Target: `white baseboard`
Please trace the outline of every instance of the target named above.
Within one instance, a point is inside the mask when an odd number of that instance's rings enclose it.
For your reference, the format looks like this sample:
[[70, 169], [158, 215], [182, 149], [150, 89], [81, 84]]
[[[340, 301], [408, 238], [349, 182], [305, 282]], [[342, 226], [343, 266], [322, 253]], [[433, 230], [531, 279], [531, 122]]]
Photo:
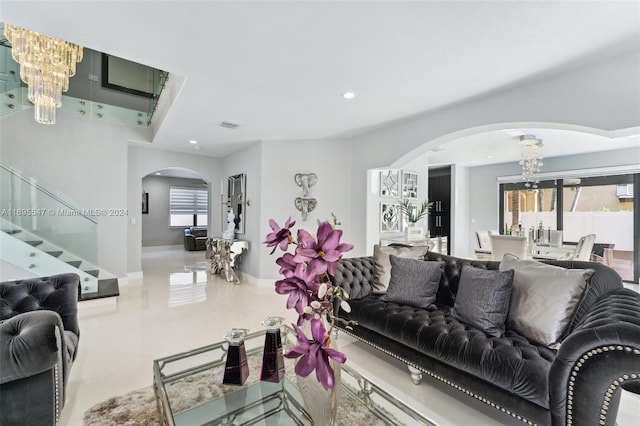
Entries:
[[249, 274], [242, 272], [240, 276], [241, 283], [244, 283], [258, 287], [267, 288], [272, 288], [274, 284], [275, 280], [273, 279], [257, 278]]
[[78, 303], [78, 311], [94, 311], [97, 309], [101, 310], [104, 309], [110, 309], [117, 308], [117, 297], [106, 297], [104, 298], [94, 299], [83, 301], [80, 303]]

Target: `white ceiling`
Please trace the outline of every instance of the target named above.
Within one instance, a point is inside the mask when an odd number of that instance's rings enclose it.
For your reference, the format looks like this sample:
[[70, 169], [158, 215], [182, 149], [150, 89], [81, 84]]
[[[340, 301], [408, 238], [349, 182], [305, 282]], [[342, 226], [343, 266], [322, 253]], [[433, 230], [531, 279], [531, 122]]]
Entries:
[[[428, 160], [428, 165], [433, 166], [451, 164], [460, 164], [468, 167], [517, 161], [521, 159], [522, 147], [519, 143], [521, 135], [533, 135], [542, 140], [543, 144], [541, 151], [544, 158], [566, 156], [578, 153], [588, 153], [636, 147], [640, 148], [640, 135], [624, 136], [613, 138], [576, 131], [544, 128], [520, 128], [493, 131], [480, 133], [447, 142], [423, 154]], [[640, 160], [640, 149], [636, 157]]]
[[[484, 94], [502, 87], [537, 78], [611, 55], [640, 49], [640, 2], [578, 1], [367, 2], [345, 1], [288, 2], [140, 1], [32, 2], [1, 0], [0, 20], [60, 37], [106, 53], [159, 68], [186, 79], [167, 116], [156, 131], [152, 145], [158, 148], [220, 157], [258, 140], [314, 139], [358, 134], [379, 125]], [[464, 143], [490, 148], [492, 143], [512, 142], [513, 137], [501, 131], [469, 137]], [[231, 130], [218, 126], [221, 121], [239, 122], [240, 128]], [[340, 96], [344, 91], [355, 91], [357, 97], [349, 102]], [[553, 136], [534, 131], [549, 146]], [[446, 151], [429, 157], [442, 162]], [[199, 140], [198, 152], [188, 141]]]

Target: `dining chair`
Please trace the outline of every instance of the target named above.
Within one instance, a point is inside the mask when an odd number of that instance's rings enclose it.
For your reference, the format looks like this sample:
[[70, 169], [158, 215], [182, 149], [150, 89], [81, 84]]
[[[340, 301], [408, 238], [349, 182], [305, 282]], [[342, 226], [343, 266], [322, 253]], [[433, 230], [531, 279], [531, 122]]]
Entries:
[[591, 252], [592, 252], [596, 237], [596, 234], [587, 234], [589, 235], [582, 236], [579, 240], [574, 251], [565, 256], [560, 259], [564, 260], [570, 260], [591, 261]]
[[527, 238], [525, 237], [499, 235], [490, 235], [492, 250], [492, 260], [502, 260], [503, 256], [508, 253], [522, 259], [527, 258]]
[[476, 239], [476, 247], [474, 251], [476, 258], [482, 260], [490, 260], [491, 258], [492, 248], [490, 236], [499, 234], [498, 232], [493, 230], [479, 230], [475, 231]]

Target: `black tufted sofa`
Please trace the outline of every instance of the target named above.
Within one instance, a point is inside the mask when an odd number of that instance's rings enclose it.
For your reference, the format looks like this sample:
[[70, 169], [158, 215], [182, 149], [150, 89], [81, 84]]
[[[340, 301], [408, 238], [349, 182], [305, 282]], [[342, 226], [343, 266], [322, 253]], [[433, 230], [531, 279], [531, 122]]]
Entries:
[[76, 357], [79, 337], [79, 326], [77, 316], [77, 304], [80, 279], [77, 274], [61, 274], [53, 276], [15, 281], [0, 282], [0, 424], [4, 426], [15, 425], [57, 425], [65, 399], [65, 388], [72, 364]]
[[341, 259], [333, 283], [346, 289], [350, 296], [351, 314], [337, 308], [339, 317], [359, 322], [349, 330], [339, 324], [343, 331], [406, 363], [416, 385], [425, 373], [483, 402], [528, 424], [551, 425], [614, 425], [622, 386], [635, 390], [640, 383], [640, 294], [624, 288], [618, 273], [601, 264], [575, 261], [550, 261], [545, 263], [573, 269], [592, 268], [595, 272], [570, 327], [570, 333], [557, 351], [532, 343], [509, 328], [502, 338], [489, 337], [481, 331], [457, 321], [451, 314], [456, 295], [462, 264], [470, 264], [478, 268], [499, 269], [499, 262], [462, 259], [430, 252], [425, 260], [442, 260], [447, 264], [438, 289], [436, 305], [428, 310], [380, 300], [380, 295], [372, 294], [371, 285], [374, 273], [374, 257]]

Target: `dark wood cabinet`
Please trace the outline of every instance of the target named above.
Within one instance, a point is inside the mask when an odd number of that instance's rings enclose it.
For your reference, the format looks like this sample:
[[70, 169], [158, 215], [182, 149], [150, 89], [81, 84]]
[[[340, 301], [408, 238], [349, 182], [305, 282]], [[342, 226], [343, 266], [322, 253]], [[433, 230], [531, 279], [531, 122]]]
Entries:
[[[428, 174], [428, 197], [429, 201], [433, 202], [429, 217], [429, 230], [432, 237], [447, 237], [447, 241], [451, 241], [450, 237], [451, 231], [451, 218], [450, 214], [451, 208], [451, 166], [430, 168]], [[450, 254], [450, 248], [451, 244], [447, 244], [447, 254]]]

